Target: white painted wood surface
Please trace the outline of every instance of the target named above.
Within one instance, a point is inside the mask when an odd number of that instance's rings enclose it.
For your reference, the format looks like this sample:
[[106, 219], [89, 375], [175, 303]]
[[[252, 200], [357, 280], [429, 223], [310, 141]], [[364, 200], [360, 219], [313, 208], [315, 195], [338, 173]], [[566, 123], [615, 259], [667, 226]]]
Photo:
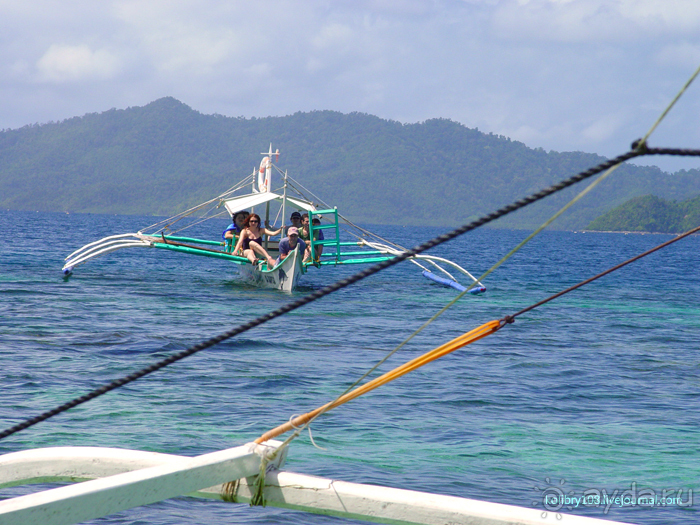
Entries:
[[0, 487], [49, 482], [78, 482], [111, 476], [122, 473], [166, 464], [182, 459], [181, 456], [151, 452], [99, 447], [54, 447], [17, 452], [0, 456]]
[[[543, 518], [542, 509], [518, 507], [469, 499], [377, 486], [344, 482], [287, 472], [272, 472], [267, 474], [264, 493], [268, 505], [316, 513], [381, 523], [404, 525], [543, 525], [559, 524], [572, 525], [620, 525], [619, 522], [562, 514], [560, 519], [551, 511]], [[246, 480], [241, 480], [235, 502], [249, 502], [254, 488], [248, 485]]]
[[[233, 480], [256, 475], [260, 467], [260, 454], [270, 450], [270, 446], [259, 446], [251, 443], [243, 446], [207, 454], [193, 458], [175, 456], [168, 459], [167, 463], [42, 492], [0, 501], [0, 524], [5, 525], [68, 525], [111, 514], [130, 508], [160, 501]], [[42, 478], [42, 470], [35, 461], [30, 479]], [[16, 471], [20, 462], [16, 456], [3, 462], [14, 466]]]
[[262, 288], [272, 288], [287, 292], [291, 292], [295, 289], [302, 274], [302, 260], [304, 254], [295, 249], [271, 272], [261, 271], [255, 266], [249, 265], [242, 265], [237, 268], [241, 276], [252, 284]]
[[[0, 525], [39, 523], [50, 525], [74, 523], [95, 517], [94, 513], [87, 517], [80, 513], [88, 500], [73, 497], [51, 510], [42, 503], [49, 493], [54, 501], [56, 494], [72, 496], [69, 490], [95, 486], [83, 494], [100, 505], [100, 516], [127, 508], [108, 509], [103, 500], [119, 496], [119, 492], [100, 492], [98, 481], [112, 485], [116, 479], [127, 486], [128, 506], [141, 505], [187, 493], [194, 496], [223, 499], [220, 481], [210, 483], [211, 475], [204, 480], [201, 475], [206, 465], [242, 463], [220, 475], [221, 480], [231, 481], [238, 472], [241, 478], [233, 498], [234, 502], [249, 503], [253, 492], [254, 477], [258, 472], [260, 457], [250, 453], [250, 445], [193, 458], [148, 452], [90, 447], [69, 447], [34, 450], [0, 456], [0, 487], [30, 482], [73, 481], [111, 475], [105, 479], [0, 502]], [[436, 525], [525, 525], [561, 523], [568, 525], [612, 525], [618, 522], [561, 514], [561, 520], [552, 511], [543, 517], [542, 509], [525, 508], [407, 490], [345, 482], [286, 472], [272, 471], [266, 475], [265, 496], [267, 505], [319, 514], [358, 519], [378, 523]], [[34, 500], [31, 505], [22, 505], [30, 514], [15, 514], [9, 503], [24, 499]], [[132, 496], [132, 492], [139, 492], [140, 504]], [[285, 461], [284, 453], [277, 461], [278, 467]], [[9, 514], [3, 514], [3, 505], [8, 505]], [[219, 476], [219, 467], [215, 467], [213, 474]], [[280, 442], [267, 442], [276, 448]], [[193, 466], [192, 477], [187, 470]]]

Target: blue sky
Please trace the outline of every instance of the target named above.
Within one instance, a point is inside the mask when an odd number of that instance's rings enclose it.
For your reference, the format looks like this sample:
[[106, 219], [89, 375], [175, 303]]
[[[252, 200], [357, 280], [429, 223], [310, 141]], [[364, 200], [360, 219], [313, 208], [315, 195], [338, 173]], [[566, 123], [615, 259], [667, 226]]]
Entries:
[[[436, 117], [449, 118], [469, 127], [508, 136], [533, 147], [563, 151], [579, 150], [612, 156], [627, 150], [631, 141], [643, 135], [700, 62], [700, 0], [386, 0], [222, 1], [107, 0], [103, 1], [0, 0], [0, 128], [13, 128], [117, 108], [144, 105], [162, 96], [172, 96], [203, 113], [257, 117], [323, 109], [364, 112], [403, 122], [417, 122]], [[652, 145], [700, 147], [700, 80], [650, 139]], [[652, 160], [663, 168], [700, 167], [700, 161]]]

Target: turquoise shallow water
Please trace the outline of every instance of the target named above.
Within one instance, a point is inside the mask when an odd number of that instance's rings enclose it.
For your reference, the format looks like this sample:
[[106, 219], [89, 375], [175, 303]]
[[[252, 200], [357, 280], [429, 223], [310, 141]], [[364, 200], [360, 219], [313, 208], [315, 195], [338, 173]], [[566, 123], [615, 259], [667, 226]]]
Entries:
[[[697, 235], [528, 314], [509, 327], [324, 417], [314, 425], [314, 440], [327, 450], [314, 449], [307, 434], [293, 443], [286, 469], [296, 472], [540, 508], [546, 494], [619, 493], [626, 490], [681, 491], [681, 504], [663, 507], [567, 505], [561, 512], [647, 524], [697, 521], [700, 468], [700, 275], [700, 239]], [[0, 355], [0, 425], [5, 428], [261, 314], [353, 271], [358, 267], [311, 273], [294, 296], [252, 288], [235, 280], [230, 264], [147, 249], [115, 253], [78, 268], [68, 282], [59, 275], [63, 257], [84, 244], [108, 234], [135, 231], [153, 221], [143, 217], [51, 214], [0, 211]], [[0, 454], [33, 447], [76, 445], [112, 446], [194, 455], [242, 444], [289, 418], [332, 399], [456, 294], [427, 280], [410, 264], [404, 263], [320, 301], [0, 442]], [[487, 294], [464, 299], [383, 366], [383, 372], [488, 320], [502, 317], [666, 240], [670, 236], [545, 232], [486, 280]], [[180, 498], [95, 521], [101, 523], [208, 524], [216, 523], [349, 523], [341, 520], [286, 511]], [[485, 270], [525, 236], [526, 232], [479, 230], [435, 250], [434, 254], [452, 258], [476, 274]], [[382, 227], [375, 231], [409, 247], [439, 232], [433, 229]], [[0, 497], [26, 493], [26, 487], [0, 491]]]

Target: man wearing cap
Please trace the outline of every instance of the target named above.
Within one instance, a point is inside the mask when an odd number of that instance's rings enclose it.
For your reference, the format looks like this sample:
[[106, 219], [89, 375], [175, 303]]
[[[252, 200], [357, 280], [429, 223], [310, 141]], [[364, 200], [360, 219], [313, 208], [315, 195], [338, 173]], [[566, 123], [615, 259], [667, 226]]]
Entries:
[[279, 243], [279, 261], [283, 260], [293, 251], [298, 248], [300, 251], [302, 258], [306, 250], [306, 245], [303, 240], [299, 239], [299, 233], [297, 228], [293, 226], [288, 228], [287, 237], [283, 238]]
[[290, 227], [295, 227], [299, 231], [302, 227], [302, 218], [300, 212], [296, 211], [295, 211], [291, 214], [290, 219], [293, 225]]

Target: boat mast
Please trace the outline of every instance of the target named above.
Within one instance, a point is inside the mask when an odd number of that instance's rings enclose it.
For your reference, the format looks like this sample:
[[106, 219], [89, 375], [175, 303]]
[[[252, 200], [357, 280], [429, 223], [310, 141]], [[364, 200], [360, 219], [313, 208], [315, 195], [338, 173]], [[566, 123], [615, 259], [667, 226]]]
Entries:
[[[265, 226], [269, 223], [270, 209], [270, 204], [269, 200], [266, 204], [265, 222], [264, 223], [263, 227], [267, 227]], [[269, 245], [269, 235], [265, 235], [265, 238], [264, 247], [267, 252]]]
[[[285, 237], [284, 227], [286, 218], [287, 185], [287, 171], [285, 170], [284, 176], [282, 208], [282, 218], [281, 220], [283, 231], [281, 232], [280, 239]], [[271, 183], [272, 160], [273, 153], [272, 150], [272, 145], [270, 142], [269, 151], [266, 153], [260, 153], [263, 155], [267, 155], [268, 160], [269, 158], [268, 169], [270, 174], [268, 179], [270, 182], [268, 182], [268, 191], [271, 191]], [[279, 158], [279, 149], [276, 149], [275, 153], [275, 162], [278, 162]], [[266, 207], [269, 215], [269, 201]]]
[[[259, 191], [263, 192], [263, 188], [266, 192], [272, 192], [272, 154], [273, 156], [272, 145], [270, 142], [268, 153], [263, 152], [260, 154], [265, 155], [260, 168], [261, 172], [260, 174], [262, 177], [263, 163], [265, 168], [264, 178], [260, 177], [259, 180]], [[270, 212], [270, 204], [269, 200], [266, 204], [265, 225], [269, 224]], [[269, 245], [269, 236], [265, 236], [264, 248], [267, 250]], [[279, 157], [279, 149], [275, 152], [277, 156], [276, 161]], [[264, 180], [264, 189], [263, 187], [263, 179]], [[284, 208], [284, 201], [283, 203], [283, 210]]]
[[282, 226], [283, 230], [281, 234], [281, 238], [284, 238], [286, 233], [284, 229], [286, 218], [286, 211], [287, 189], [287, 170], [285, 170], [284, 175], [283, 195], [282, 208]]

